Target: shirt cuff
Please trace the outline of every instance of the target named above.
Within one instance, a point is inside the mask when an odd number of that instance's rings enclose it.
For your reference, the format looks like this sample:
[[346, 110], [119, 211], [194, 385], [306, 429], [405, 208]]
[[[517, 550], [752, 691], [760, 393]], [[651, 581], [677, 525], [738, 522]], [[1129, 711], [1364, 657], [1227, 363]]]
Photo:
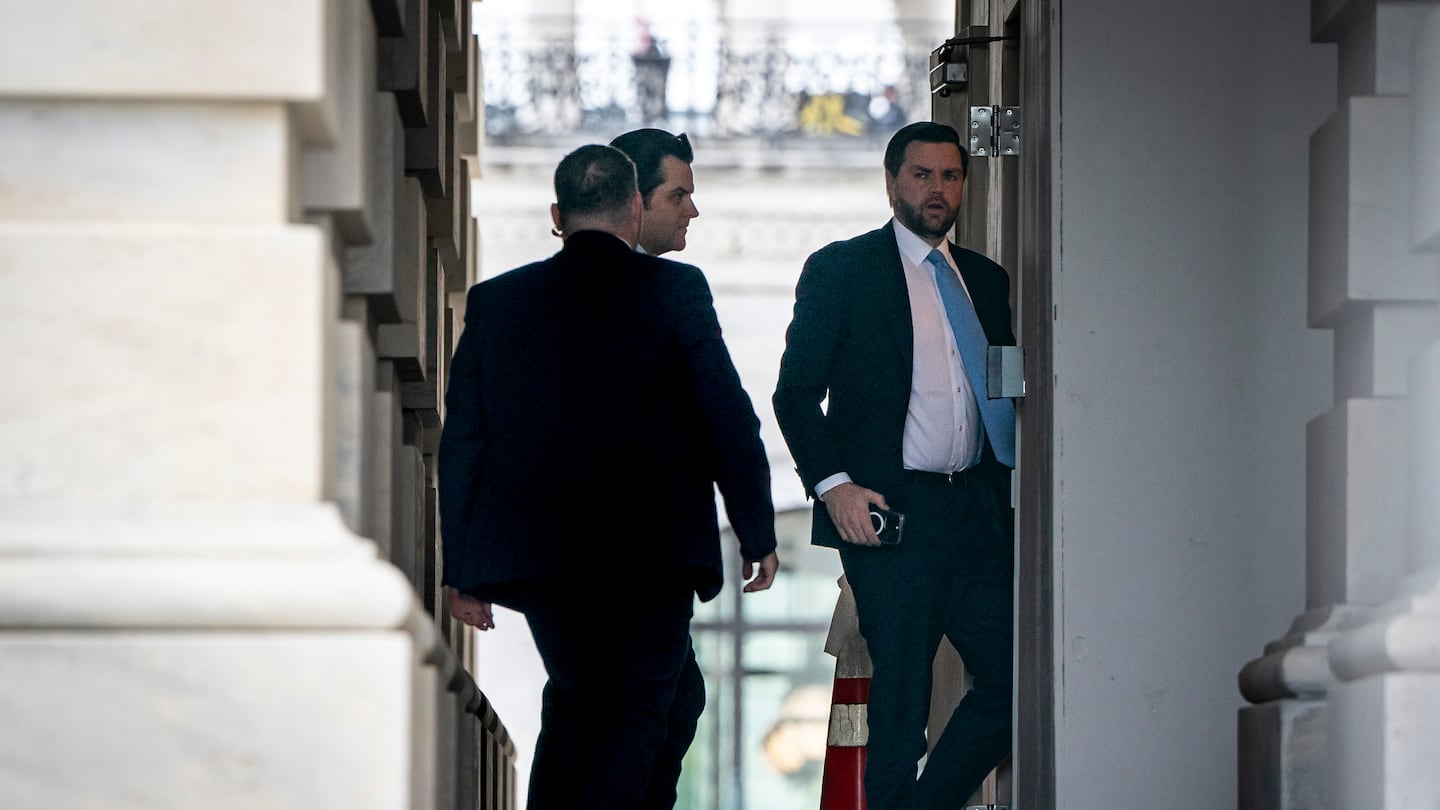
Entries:
[[824, 494], [838, 485], [845, 483], [851, 483], [852, 480], [847, 473], [841, 472], [825, 478], [816, 485], [815, 490], [817, 498], [823, 499]]

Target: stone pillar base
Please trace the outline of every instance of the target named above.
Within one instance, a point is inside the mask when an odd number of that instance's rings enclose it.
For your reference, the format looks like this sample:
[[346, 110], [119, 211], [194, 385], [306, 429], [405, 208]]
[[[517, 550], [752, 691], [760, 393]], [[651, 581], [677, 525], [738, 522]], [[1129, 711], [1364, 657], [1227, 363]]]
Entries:
[[1380, 810], [1433, 810], [1440, 801], [1440, 768], [1436, 767], [1436, 751], [1440, 751], [1440, 672], [1398, 672], [1364, 678], [1332, 687], [1330, 695], [1331, 724], [1329, 789], [1332, 800], [1328, 807], [1368, 807]]
[[277, 808], [354, 810], [435, 807], [437, 725], [447, 722], [438, 705], [457, 667], [409, 584], [393, 566], [376, 558], [375, 547], [346, 531], [333, 504], [154, 504], [107, 508], [60, 502], [7, 505], [0, 512], [0, 760], [0, 808], [151, 810]]
[[1440, 768], [1435, 767], [1435, 752], [1440, 749], [1440, 606], [1439, 571], [1429, 568], [1412, 574], [1397, 597], [1377, 607], [1375, 619], [1338, 637], [1330, 646], [1330, 664], [1338, 679], [1329, 692], [1331, 718], [1329, 743], [1331, 807], [1366, 806], [1390, 810], [1432, 810], [1440, 805]]
[[259, 808], [398, 808], [424, 805], [411, 804], [412, 698], [422, 677], [413, 640], [404, 632], [33, 631], [0, 633], [0, 691], [7, 696], [2, 711], [6, 743], [0, 745], [0, 806], [16, 808], [212, 808], [216, 810]]
[[1238, 810], [1312, 810], [1326, 806], [1324, 793], [1325, 779], [1326, 703], [1322, 700], [1288, 699], [1242, 708], [1238, 713]]

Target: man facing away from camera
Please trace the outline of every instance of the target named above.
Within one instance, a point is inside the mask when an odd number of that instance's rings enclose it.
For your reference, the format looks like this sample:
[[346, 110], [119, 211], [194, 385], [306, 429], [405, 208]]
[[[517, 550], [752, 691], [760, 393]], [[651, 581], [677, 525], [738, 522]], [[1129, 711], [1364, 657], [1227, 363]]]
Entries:
[[[958, 213], [969, 159], [955, 129], [927, 121], [902, 127], [886, 146], [885, 185], [894, 218], [877, 230], [824, 247], [807, 258], [799, 282], [772, 404], [808, 494], [822, 502], [813, 512], [812, 543], [838, 548], [873, 666], [869, 695], [867, 761], [864, 784], [870, 810], [924, 810], [960, 807], [1011, 749], [1013, 512], [1010, 506], [1010, 472], [1015, 463], [1014, 409], [1010, 399], [988, 399], [985, 386], [987, 345], [1013, 345], [1008, 275], [997, 263], [947, 240]], [[942, 637], [950, 638], [974, 681], [926, 758], [932, 665]], [[904, 530], [898, 543], [880, 543], [870, 513], [882, 510], [904, 513]]]
[[566, 240], [557, 255], [479, 283], [468, 292], [465, 326], [452, 360], [438, 470], [445, 583], [453, 616], [483, 630], [493, 626], [492, 601], [524, 614], [548, 677], [528, 795], [529, 808], [671, 808], [680, 766], [704, 703], [675, 698], [695, 693], [679, 683], [692, 673], [689, 627], [695, 598], [710, 600], [723, 581], [715, 491], [717, 485], [739, 545], [746, 593], [769, 589], [778, 568], [769, 468], [756, 416], [722, 339], [708, 284], [698, 268], [635, 252], [643, 207], [632, 162], [616, 148], [590, 144], [567, 155], [556, 169], [552, 218]]

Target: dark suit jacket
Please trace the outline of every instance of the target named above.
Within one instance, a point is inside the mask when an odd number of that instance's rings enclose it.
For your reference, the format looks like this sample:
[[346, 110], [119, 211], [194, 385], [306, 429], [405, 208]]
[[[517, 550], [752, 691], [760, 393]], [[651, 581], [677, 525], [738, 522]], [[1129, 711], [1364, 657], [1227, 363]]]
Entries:
[[464, 329], [452, 359], [438, 469], [444, 583], [484, 598], [492, 585], [558, 577], [615, 578], [621, 587], [643, 586], [642, 576], [688, 577], [703, 600], [715, 596], [723, 578], [714, 485], [718, 484], [745, 560], [759, 560], [776, 548], [768, 460], [759, 436], [759, 422], [724, 344], [706, 279], [695, 267], [634, 252], [619, 238], [595, 230], [573, 233], [557, 255], [477, 284], [469, 290]]
[[[797, 286], [793, 319], [789, 327], [772, 405], [809, 497], [819, 482], [839, 472], [847, 472], [855, 483], [883, 494], [892, 508], [903, 511], [907, 487], [902, 458], [902, 441], [913, 371], [913, 326], [903, 267], [892, 225], [820, 249], [808, 257]], [[1008, 275], [1002, 267], [982, 255], [950, 243], [949, 248], [967, 286], [991, 345], [1015, 345], [1010, 320]], [[841, 541], [825, 509], [816, 508], [812, 539], [815, 544], [838, 547]]]

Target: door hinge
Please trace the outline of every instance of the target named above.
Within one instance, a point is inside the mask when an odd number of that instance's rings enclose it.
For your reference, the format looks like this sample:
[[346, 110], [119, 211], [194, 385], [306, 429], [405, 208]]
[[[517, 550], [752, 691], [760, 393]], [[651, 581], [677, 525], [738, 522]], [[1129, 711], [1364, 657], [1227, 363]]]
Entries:
[[1021, 111], [1019, 107], [973, 106], [970, 109], [969, 150], [972, 157], [1015, 156], [1020, 154], [1020, 127]]

